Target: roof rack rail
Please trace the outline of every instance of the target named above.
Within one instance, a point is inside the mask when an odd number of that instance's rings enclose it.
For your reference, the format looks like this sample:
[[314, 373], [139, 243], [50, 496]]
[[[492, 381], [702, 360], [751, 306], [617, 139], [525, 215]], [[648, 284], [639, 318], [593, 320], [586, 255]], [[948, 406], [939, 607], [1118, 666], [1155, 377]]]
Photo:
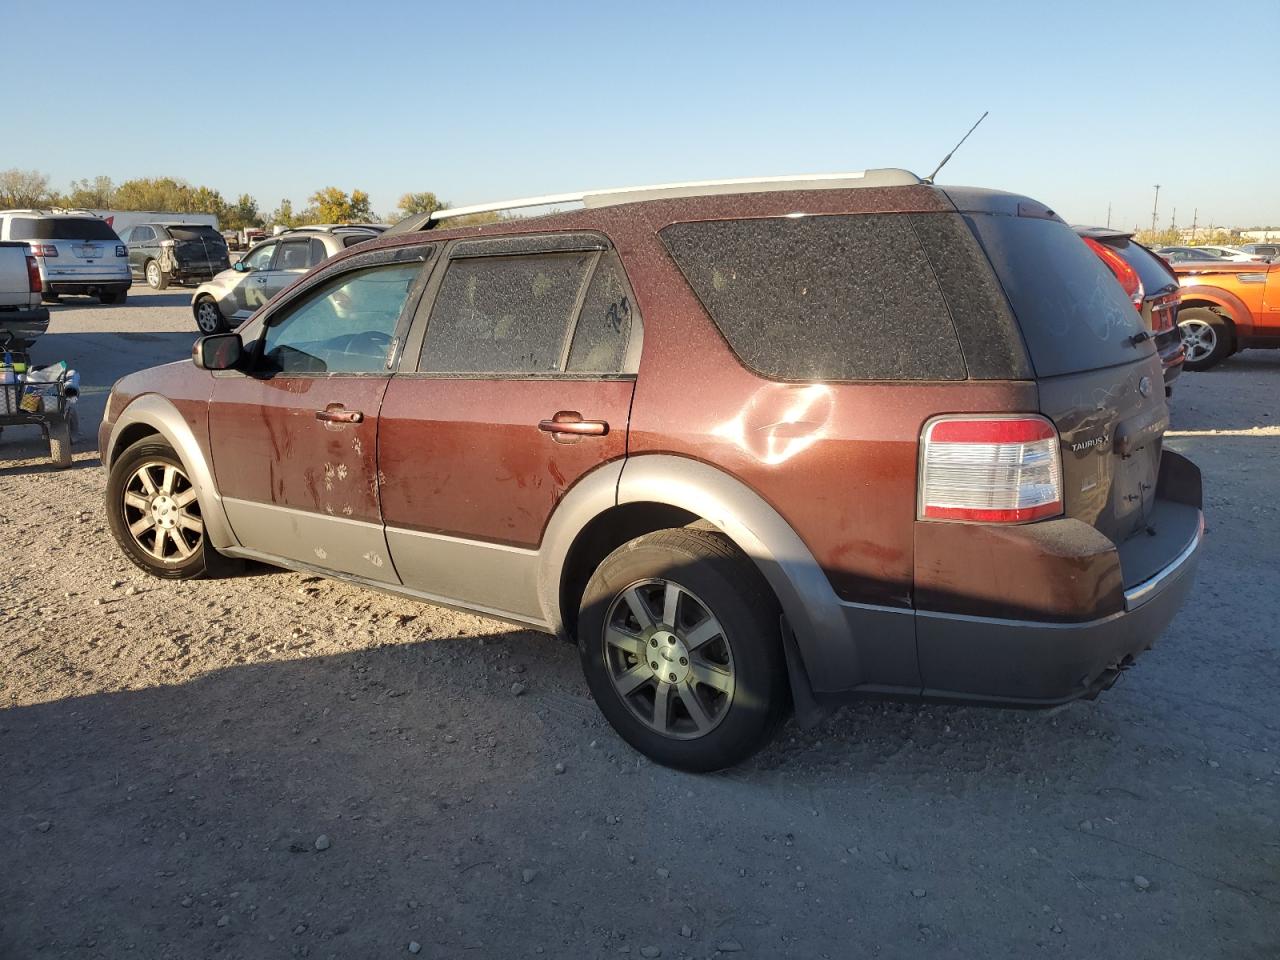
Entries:
[[408, 225], [409, 230], [427, 229], [435, 222], [471, 215], [527, 208], [579, 203], [588, 209], [642, 201], [714, 195], [779, 191], [837, 189], [915, 185], [923, 182], [914, 173], [898, 168], [882, 168], [847, 173], [795, 175], [694, 181], [547, 195], [437, 210], [415, 220], [416, 225]]

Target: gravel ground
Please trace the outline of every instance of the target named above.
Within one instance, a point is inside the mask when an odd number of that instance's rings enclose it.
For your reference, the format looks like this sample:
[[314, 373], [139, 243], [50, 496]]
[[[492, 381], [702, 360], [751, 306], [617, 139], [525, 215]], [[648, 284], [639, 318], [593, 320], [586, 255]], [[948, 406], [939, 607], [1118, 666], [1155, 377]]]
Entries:
[[[1280, 692], [1277, 646], [1280, 437], [1280, 353], [1251, 353], [1179, 382], [1169, 446], [1193, 457], [1205, 472], [1209, 532], [1196, 594], [1161, 642], [1103, 698], [1042, 713], [873, 701], [843, 710], [815, 732], [792, 727], [756, 761], [719, 776], [682, 775], [644, 762], [611, 733], [589, 699], [572, 648], [548, 637], [306, 576], [255, 567], [236, 579], [169, 584], [147, 579], [115, 549], [101, 511], [102, 472], [89, 435], [78, 445], [74, 470], [49, 472], [35, 432], [7, 430], [0, 448], [0, 902], [0, 957], [527, 957], [978, 957], [1274, 958], [1280, 955]], [[186, 291], [135, 291], [124, 308], [68, 301], [35, 351], [37, 360], [69, 359], [84, 375], [86, 436], [98, 421], [109, 384], [123, 372], [185, 355], [195, 334]]]

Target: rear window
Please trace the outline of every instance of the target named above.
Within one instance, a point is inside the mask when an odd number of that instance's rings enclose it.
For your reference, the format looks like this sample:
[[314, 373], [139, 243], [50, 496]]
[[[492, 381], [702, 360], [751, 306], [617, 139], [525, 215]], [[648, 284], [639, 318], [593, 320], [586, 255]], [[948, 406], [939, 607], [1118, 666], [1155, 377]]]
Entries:
[[172, 238], [179, 241], [196, 240], [203, 240], [207, 242], [225, 243], [224, 238], [213, 226], [189, 225], [183, 226], [170, 226], [166, 228]]
[[909, 218], [898, 214], [748, 219], [673, 224], [660, 231], [663, 242], [736, 355], [748, 366], [765, 377], [787, 380], [964, 380], [965, 364], [943, 292]]
[[1104, 241], [1119, 253], [1123, 258], [1136, 272], [1147, 296], [1162, 292], [1167, 288], [1179, 286], [1176, 277], [1161, 259], [1141, 245], [1131, 240]]
[[11, 240], [97, 240], [118, 242], [119, 238], [106, 221], [96, 218], [15, 218], [11, 221]]
[[1068, 226], [1056, 220], [978, 214], [967, 218], [987, 254], [1017, 318], [1037, 374], [1043, 378], [1128, 363], [1155, 350], [1151, 341], [1135, 346], [1129, 338], [1144, 331], [1141, 317], [1103, 262]]

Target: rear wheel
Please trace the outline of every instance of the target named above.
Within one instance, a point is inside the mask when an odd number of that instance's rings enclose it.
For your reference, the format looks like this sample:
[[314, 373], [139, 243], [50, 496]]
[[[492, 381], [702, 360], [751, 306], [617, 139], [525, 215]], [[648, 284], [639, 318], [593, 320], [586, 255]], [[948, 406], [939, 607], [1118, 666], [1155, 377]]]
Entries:
[[1195, 307], [1179, 311], [1178, 320], [1182, 341], [1186, 351], [1185, 368], [1193, 371], [1206, 370], [1218, 363], [1234, 352], [1234, 337], [1229, 321], [1209, 308]]
[[162, 270], [158, 260], [147, 260], [144, 270], [146, 281], [151, 289], [162, 290], [169, 286], [170, 274]]
[[678, 528], [643, 536], [616, 549], [597, 569], [584, 592], [578, 626], [579, 651], [591, 693], [608, 720], [629, 744], [661, 764], [693, 771], [709, 771], [733, 765], [760, 749], [773, 735], [787, 708], [787, 673], [780, 639], [779, 608], [768, 586], [755, 567], [722, 534]]
[[114, 536], [130, 561], [153, 576], [169, 579], [187, 579], [223, 572], [229, 565], [208, 542], [200, 502], [186, 469], [169, 443], [156, 437], [149, 437], [136, 442], [121, 454], [111, 469], [106, 492], [108, 521]]
[[201, 332], [207, 335], [222, 332], [229, 328], [213, 298], [204, 296], [197, 300], [194, 309], [196, 323]]

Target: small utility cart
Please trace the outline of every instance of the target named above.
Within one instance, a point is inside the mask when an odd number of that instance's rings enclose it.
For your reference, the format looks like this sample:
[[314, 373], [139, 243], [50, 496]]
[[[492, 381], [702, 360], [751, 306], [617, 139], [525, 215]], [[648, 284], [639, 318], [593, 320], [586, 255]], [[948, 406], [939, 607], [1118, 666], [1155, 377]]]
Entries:
[[74, 403], [75, 390], [70, 388], [66, 364], [32, 370], [26, 352], [13, 348], [13, 335], [7, 332], [0, 332], [0, 433], [5, 426], [38, 425], [48, 442], [50, 459], [55, 470], [71, 466], [71, 444], [76, 415]]

